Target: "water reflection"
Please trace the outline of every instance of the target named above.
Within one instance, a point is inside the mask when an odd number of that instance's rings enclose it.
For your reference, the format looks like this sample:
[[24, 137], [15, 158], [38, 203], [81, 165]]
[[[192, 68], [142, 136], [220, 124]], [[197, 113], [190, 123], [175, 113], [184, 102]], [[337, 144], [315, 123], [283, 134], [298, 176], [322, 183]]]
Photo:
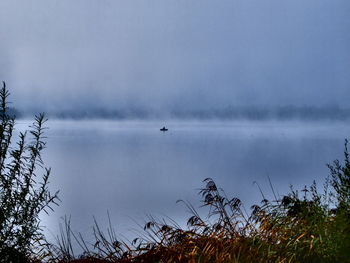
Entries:
[[[138, 220], [144, 219], [146, 214], [167, 215], [181, 222], [186, 218], [186, 208], [174, 202], [179, 199], [186, 199], [199, 206], [197, 191], [203, 179], [211, 177], [231, 195], [237, 196], [248, 204], [261, 199], [259, 192], [253, 182], [258, 181], [266, 193], [271, 193], [268, 187], [267, 176], [269, 176], [275, 187], [280, 193], [285, 192], [291, 183], [299, 187], [311, 183], [313, 179], [321, 181], [328, 173], [326, 163], [342, 156], [344, 138], [350, 134], [350, 126], [346, 123], [323, 123], [259, 122], [255, 123], [241, 122], [167, 122], [169, 131], [165, 133], [158, 130], [163, 126], [163, 122], [101, 121], [49, 121], [48, 147], [43, 155], [47, 165], [52, 167], [51, 189], [61, 189], [62, 204], [48, 217], [44, 217], [44, 223], [56, 234], [59, 218], [71, 214], [73, 225], [77, 231], [90, 232], [94, 214], [102, 225], [107, 221], [106, 213], [108, 209], [118, 232], [128, 236], [128, 229], [136, 225], [130, 218]], [[24, 122], [19, 125], [23, 127], [28, 123]]]

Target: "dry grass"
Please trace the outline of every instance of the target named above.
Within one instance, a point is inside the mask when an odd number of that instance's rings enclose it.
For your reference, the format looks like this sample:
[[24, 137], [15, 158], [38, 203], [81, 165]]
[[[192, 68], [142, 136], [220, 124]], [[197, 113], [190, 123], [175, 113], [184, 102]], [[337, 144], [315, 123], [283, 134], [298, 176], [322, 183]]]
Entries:
[[[199, 191], [204, 207], [208, 209], [207, 217], [201, 218], [194, 207], [188, 203], [183, 202], [191, 212], [186, 229], [181, 228], [174, 222], [168, 222], [152, 218], [145, 224], [144, 233], [130, 243], [119, 241], [114, 233], [110, 224], [107, 235], [103, 233], [95, 221], [94, 233], [96, 241], [93, 249], [89, 249], [81, 236], [77, 236], [68, 228], [56, 247], [60, 253], [51, 258], [52, 262], [69, 262], [73, 258], [69, 247], [72, 240], [76, 240], [85, 251], [80, 262], [99, 262], [98, 259], [104, 262], [191, 262], [196, 263], [215, 262], [219, 263], [272, 262], [350, 262], [350, 163], [346, 140], [345, 147], [345, 160], [343, 165], [338, 160], [329, 166], [330, 175], [326, 180], [321, 195], [315, 183], [299, 191], [292, 190], [287, 195], [278, 197], [274, 195], [274, 200], [266, 200], [264, 196], [260, 204], [252, 206], [248, 214], [238, 198], [228, 198], [223, 190], [218, 187], [210, 177], [204, 180], [205, 187]], [[65, 226], [69, 226], [68, 220]]]

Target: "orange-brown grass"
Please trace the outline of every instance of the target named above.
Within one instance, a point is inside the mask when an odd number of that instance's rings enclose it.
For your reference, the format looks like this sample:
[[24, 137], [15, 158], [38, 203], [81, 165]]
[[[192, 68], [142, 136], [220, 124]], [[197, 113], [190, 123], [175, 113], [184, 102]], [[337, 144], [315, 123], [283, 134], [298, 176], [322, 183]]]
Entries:
[[169, 223], [152, 218], [145, 225], [144, 229], [145, 233], [130, 243], [118, 241], [110, 224], [107, 236], [103, 233], [95, 221], [94, 233], [96, 239], [95, 250], [89, 250], [82, 238], [77, 238], [68, 227], [66, 239], [62, 237], [59, 249], [62, 253], [52, 262], [67, 262], [73, 258], [70, 254], [71, 250], [70, 243], [71, 238], [67, 238], [72, 234], [85, 251], [85, 259], [102, 259], [109, 262], [183, 262], [204, 263], [209, 262], [226, 263], [269, 262], [350, 262], [350, 163], [346, 140], [345, 147], [345, 161], [342, 165], [338, 160], [329, 166], [330, 174], [326, 181], [321, 195], [315, 183], [299, 191], [292, 190], [284, 196], [274, 196], [274, 200], [267, 200], [262, 193], [263, 199], [260, 205], [253, 205], [249, 213], [244, 208], [239, 198], [228, 198], [224, 191], [218, 187], [212, 179], [208, 178], [204, 180], [205, 187], [199, 191], [202, 198], [203, 206], [208, 209], [208, 214], [205, 218], [201, 217], [191, 204], [184, 202], [191, 213], [185, 230], [173, 222]]

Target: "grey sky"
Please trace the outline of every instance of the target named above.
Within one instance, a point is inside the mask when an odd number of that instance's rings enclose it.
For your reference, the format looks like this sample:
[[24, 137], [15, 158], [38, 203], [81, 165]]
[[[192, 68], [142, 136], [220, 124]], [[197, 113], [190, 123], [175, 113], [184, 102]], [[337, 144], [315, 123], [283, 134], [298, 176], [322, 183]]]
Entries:
[[100, 105], [107, 108], [138, 106], [154, 109], [177, 108], [193, 109], [200, 108], [218, 108], [233, 105], [337, 105], [347, 108], [350, 95], [350, 1], [346, 0], [195, 0], [126, 0], [122, 1], [54, 0], [19, 1], [11, 0], [0, 0], [0, 78], [8, 83], [17, 107], [26, 108], [41, 107], [45, 110], [56, 108], [68, 109], [93, 105]]

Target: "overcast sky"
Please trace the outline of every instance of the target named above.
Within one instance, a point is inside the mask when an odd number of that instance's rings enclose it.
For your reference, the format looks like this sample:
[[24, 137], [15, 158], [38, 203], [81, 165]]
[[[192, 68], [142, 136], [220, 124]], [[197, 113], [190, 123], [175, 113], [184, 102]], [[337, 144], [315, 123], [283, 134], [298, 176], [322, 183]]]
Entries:
[[104, 0], [35, 0], [30, 1], [0, 0], [0, 79], [6, 81], [13, 95], [15, 106], [22, 108], [41, 107], [45, 110], [74, 108], [95, 105], [109, 109], [119, 107], [144, 107], [152, 109], [182, 108], [189, 109], [209, 109], [229, 106], [274, 105], [337, 105], [343, 107], [349, 107], [350, 88], [350, 0], [224, 0], [217, 1], [197, 0]]

